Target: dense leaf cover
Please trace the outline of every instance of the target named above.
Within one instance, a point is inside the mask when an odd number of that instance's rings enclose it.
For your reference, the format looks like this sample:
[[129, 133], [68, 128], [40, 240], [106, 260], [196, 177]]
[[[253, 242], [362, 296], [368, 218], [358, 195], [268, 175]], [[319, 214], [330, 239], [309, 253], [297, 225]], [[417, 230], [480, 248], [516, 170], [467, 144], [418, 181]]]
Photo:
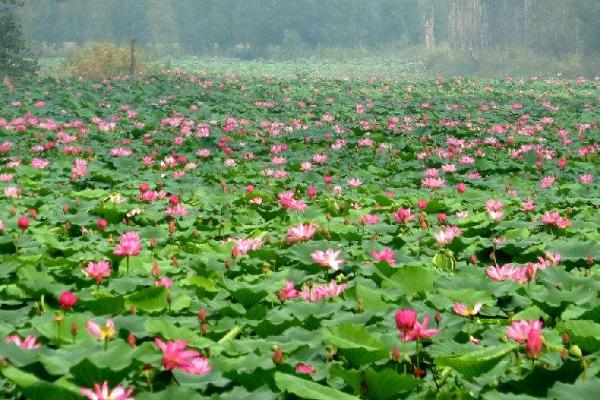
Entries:
[[600, 278], [595, 267], [600, 256], [598, 85], [597, 81], [525, 80], [479, 81], [460, 79], [414, 82], [252, 78], [167, 71], [133, 78], [125, 77], [96, 82], [46, 80], [19, 87], [6, 79], [0, 95], [0, 331], [1, 385], [5, 398], [56, 399], [106, 397], [113, 388], [113, 399], [266, 399], [289, 398], [324, 399], [468, 398], [503, 399], [568, 398], [597, 399], [600, 379]]

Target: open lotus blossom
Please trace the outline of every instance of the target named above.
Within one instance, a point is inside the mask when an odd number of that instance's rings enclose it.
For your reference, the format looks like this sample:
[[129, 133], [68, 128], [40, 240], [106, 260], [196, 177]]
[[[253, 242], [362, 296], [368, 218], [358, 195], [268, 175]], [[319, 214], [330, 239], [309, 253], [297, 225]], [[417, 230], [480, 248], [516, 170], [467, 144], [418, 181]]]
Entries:
[[542, 189], [546, 189], [553, 185], [556, 181], [556, 178], [553, 176], [547, 176], [542, 179], [540, 183], [540, 188]]
[[140, 253], [141, 249], [141, 245], [139, 233], [131, 231], [133, 232], [128, 232], [122, 235], [118, 247], [114, 250], [114, 254], [118, 256], [136, 256]]
[[74, 180], [84, 177], [88, 175], [88, 168], [87, 170], [88, 165], [87, 161], [83, 159], [76, 159], [74, 162], [71, 173], [71, 179]]
[[37, 337], [29, 335], [23, 339], [17, 335], [12, 335], [4, 338], [4, 342], [8, 343], [12, 343], [18, 346], [23, 349], [36, 349], [41, 347], [42, 345], [37, 341]]
[[389, 248], [384, 248], [384, 249], [378, 252], [375, 249], [371, 250], [371, 255], [375, 261], [383, 261], [387, 263], [391, 266], [395, 265], [396, 261], [395, 258], [395, 254], [393, 250]]
[[379, 218], [377, 215], [373, 214], [365, 214], [360, 217], [359, 223], [365, 225], [375, 225], [379, 223]]
[[316, 370], [311, 366], [306, 364], [300, 363], [296, 365], [295, 370], [297, 373], [308, 374], [312, 374], [316, 372]]
[[227, 242], [234, 242], [235, 244], [232, 250], [232, 256], [235, 258], [241, 255], [245, 255], [252, 250], [258, 250], [263, 244], [263, 240], [260, 238], [251, 238], [245, 239], [229, 238]]
[[329, 248], [324, 252], [320, 249], [310, 254], [314, 262], [322, 266], [330, 269], [334, 271], [339, 270], [340, 266], [345, 263], [345, 260], [337, 258], [341, 254], [341, 250], [336, 250]]
[[400, 208], [400, 209], [393, 214], [392, 214], [394, 218], [397, 223], [407, 223], [413, 221], [416, 217], [412, 214], [410, 209], [408, 208]]
[[363, 182], [358, 178], [352, 178], [347, 180], [348, 185], [353, 187], [357, 187], [361, 186]]
[[428, 178], [424, 178], [421, 183], [422, 187], [432, 189], [432, 190], [444, 188], [446, 184], [446, 181], [442, 178], [434, 178], [430, 177]]
[[283, 192], [278, 194], [279, 203], [283, 208], [294, 211], [302, 211], [307, 207], [303, 200], [298, 200], [294, 199], [294, 192]]
[[98, 285], [102, 284], [103, 279], [110, 276], [110, 263], [107, 261], [100, 261], [96, 262], [89, 262], [83, 272], [89, 277], [95, 279]]
[[306, 301], [312, 302], [316, 302], [324, 300], [330, 298], [339, 296], [342, 293], [347, 289], [347, 284], [343, 284], [337, 285], [335, 280], [331, 280], [331, 282], [327, 285], [317, 284], [319, 285], [305, 285], [299, 293], [299, 297]]
[[115, 327], [112, 319], [108, 319], [103, 326], [98, 325], [95, 321], [89, 320], [86, 324], [86, 328], [90, 334], [100, 340], [105, 341], [114, 337], [116, 333]]
[[278, 297], [281, 301], [285, 301], [290, 299], [299, 297], [299, 294], [295, 287], [295, 285], [293, 281], [286, 281], [286, 285], [284, 287], [277, 295]]
[[444, 246], [451, 243], [454, 239], [456, 237], [462, 234], [461, 230], [456, 226], [445, 226], [442, 230], [435, 233], [434, 234], [435, 239], [440, 246]]
[[493, 221], [499, 221], [503, 219], [503, 207], [504, 207], [503, 203], [499, 200], [493, 199], [491, 199], [486, 201], [486, 210], [487, 210], [490, 217]]
[[483, 305], [483, 303], [479, 302], [475, 304], [472, 308], [466, 305], [461, 303], [455, 302], [452, 307], [453, 311], [457, 314], [462, 316], [469, 317], [476, 315], [480, 310]]
[[309, 223], [304, 223], [288, 228], [287, 232], [288, 234], [285, 241], [289, 244], [309, 240], [313, 237], [316, 232], [316, 225]]
[[510, 264], [506, 264], [501, 266], [495, 265], [491, 266], [486, 269], [486, 273], [490, 279], [499, 282], [509, 280], [524, 284], [531, 282], [535, 277], [537, 269], [537, 264], [529, 263], [521, 267]]
[[427, 328], [428, 325], [431, 319], [429, 316], [425, 316], [422, 322], [418, 322], [415, 315], [414, 323], [412, 327], [407, 329], [403, 328], [399, 334], [400, 339], [404, 341], [413, 341], [425, 339], [429, 338], [439, 333], [439, 329], [435, 328]]
[[569, 219], [561, 217], [559, 213], [555, 211], [548, 211], [542, 216], [541, 220], [544, 225], [555, 226], [560, 229], [564, 229], [571, 225], [571, 221]]
[[187, 348], [187, 341], [181, 340], [163, 342], [161, 339], [155, 338], [155, 344], [163, 353], [163, 359], [162, 364], [167, 370], [180, 369], [188, 373], [198, 375], [205, 375], [211, 371], [211, 367], [208, 363], [208, 360], [200, 355], [198, 351]]
[[542, 321], [538, 320], [534, 320], [526, 321], [522, 320], [520, 321], [513, 321], [511, 325], [507, 327], [506, 332], [507, 338], [516, 342], [522, 344], [526, 342], [530, 331], [534, 330], [540, 332], [543, 325]]
[[108, 381], [104, 381], [102, 385], [95, 382], [93, 390], [88, 388], [81, 388], [80, 390], [83, 395], [87, 397], [88, 400], [136, 400], [131, 395], [135, 388], [126, 388], [121, 385], [117, 386], [111, 390], [108, 385]]

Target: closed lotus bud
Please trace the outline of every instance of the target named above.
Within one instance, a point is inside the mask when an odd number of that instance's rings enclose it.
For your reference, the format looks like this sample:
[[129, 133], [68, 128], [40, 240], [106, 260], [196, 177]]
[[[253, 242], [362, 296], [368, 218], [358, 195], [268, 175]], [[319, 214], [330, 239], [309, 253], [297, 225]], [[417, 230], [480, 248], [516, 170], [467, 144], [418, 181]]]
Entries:
[[158, 243], [157, 242], [156, 238], [151, 238], [149, 244], [150, 242], [150, 246], [152, 247], [156, 247]]
[[133, 307], [130, 307], [130, 313], [134, 315], [138, 314], [137, 313], [137, 308], [135, 306], [131, 306]]
[[477, 264], [479, 261], [476, 255], [472, 255], [470, 258], [470, 262], [473, 264]]
[[391, 359], [395, 361], [396, 362], [400, 362], [401, 357], [400, 350], [398, 346], [394, 346], [394, 347], [391, 354]]
[[101, 219], [98, 219], [96, 224], [98, 228], [102, 230], [105, 229], [108, 224], [108, 222], [103, 218], [99, 218]]
[[74, 323], [72, 323], [70, 331], [72, 336], [76, 336], [78, 333], [78, 328], [76, 324]]
[[565, 361], [569, 358], [569, 352], [564, 348], [563, 348], [560, 353], [561, 358], [564, 362]]
[[169, 203], [173, 206], [175, 206], [179, 204], [179, 196], [174, 194], [169, 197]]
[[144, 193], [148, 191], [149, 189], [150, 188], [148, 183], [141, 183], [139, 186], [139, 188], [140, 192]]
[[590, 266], [593, 265], [594, 261], [593, 257], [592, 256], [588, 256], [587, 259], [588, 266], [589, 264]]
[[327, 183], [332, 183], [333, 181], [333, 177], [331, 176], [325, 176], [324, 178], [324, 182]]
[[170, 220], [168, 223], [168, 229], [170, 234], [173, 234], [176, 230], [176, 224], [174, 220]]
[[17, 220], [17, 224], [20, 230], [25, 230], [28, 228], [29, 224], [29, 218], [25, 216], [22, 216]]
[[447, 222], [447, 215], [444, 213], [439, 213], [437, 217], [438, 223], [443, 224]]
[[417, 203], [417, 205], [420, 210], [424, 210], [426, 209], [428, 205], [427, 201], [423, 199], [419, 199]]
[[462, 183], [457, 184], [457, 191], [460, 193], [464, 193], [466, 190], [467, 186], [466, 184], [461, 182]]
[[436, 310], [434, 318], [437, 324], [439, 324], [441, 320], [442, 316], [440, 312]]
[[207, 312], [205, 308], [201, 308], [198, 313], [198, 320], [202, 322], [205, 322], [207, 318]]
[[208, 325], [206, 323], [202, 323], [201, 326], [201, 332], [202, 336], [206, 335], [208, 329]]
[[254, 186], [252, 185], [247, 185], [245, 189], [247, 193], [252, 193], [254, 190]]
[[562, 338], [562, 343], [565, 345], [569, 344], [570, 340], [569, 334], [567, 332], [563, 332], [561, 336]]
[[276, 346], [275, 346], [273, 351], [272, 360], [275, 365], [278, 365], [282, 363], [283, 361], [283, 353], [280, 347]]
[[413, 372], [415, 377], [418, 378], [422, 378], [426, 375], [426, 371], [418, 367], [415, 367]]
[[156, 279], [157, 279], [160, 273], [160, 268], [158, 263], [154, 263], [152, 268], [151, 271], [152, 276]]
[[232, 263], [230, 259], [227, 259], [225, 262], [226, 268], [228, 269], [230, 268]]
[[70, 205], [67, 204], [63, 205], [63, 213], [65, 213], [65, 214], [69, 212], [69, 206]]
[[137, 341], [136, 337], [133, 333], [129, 333], [128, 338], [127, 336], [127, 341], [130, 346], [135, 347], [137, 343]]

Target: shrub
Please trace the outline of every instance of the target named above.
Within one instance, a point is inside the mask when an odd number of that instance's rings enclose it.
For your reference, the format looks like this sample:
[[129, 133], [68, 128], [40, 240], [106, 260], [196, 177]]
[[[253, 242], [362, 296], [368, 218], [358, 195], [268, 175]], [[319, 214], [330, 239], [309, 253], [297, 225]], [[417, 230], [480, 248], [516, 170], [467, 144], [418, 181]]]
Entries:
[[[84, 79], [92, 79], [120, 75], [129, 73], [131, 66], [131, 50], [129, 46], [120, 46], [116, 44], [108, 43], [94, 43], [85, 46], [79, 51], [65, 61], [64, 69], [66, 73], [71, 76], [80, 77]], [[136, 48], [136, 65], [139, 65], [140, 54]]]

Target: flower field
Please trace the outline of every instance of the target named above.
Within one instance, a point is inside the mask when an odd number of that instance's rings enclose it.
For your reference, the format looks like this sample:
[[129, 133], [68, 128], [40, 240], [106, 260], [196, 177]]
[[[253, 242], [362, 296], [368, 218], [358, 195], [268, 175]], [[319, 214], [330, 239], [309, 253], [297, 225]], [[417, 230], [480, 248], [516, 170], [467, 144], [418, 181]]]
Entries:
[[164, 71], [101, 81], [43, 80], [22, 85], [5, 79], [0, 91], [0, 384], [3, 398], [22, 399], [309, 399], [320, 400], [373, 399], [600, 399], [600, 227], [599, 84], [597, 80], [530, 79], [476, 80], [453, 78], [411, 82], [377, 79], [322, 79], [258, 77]]

